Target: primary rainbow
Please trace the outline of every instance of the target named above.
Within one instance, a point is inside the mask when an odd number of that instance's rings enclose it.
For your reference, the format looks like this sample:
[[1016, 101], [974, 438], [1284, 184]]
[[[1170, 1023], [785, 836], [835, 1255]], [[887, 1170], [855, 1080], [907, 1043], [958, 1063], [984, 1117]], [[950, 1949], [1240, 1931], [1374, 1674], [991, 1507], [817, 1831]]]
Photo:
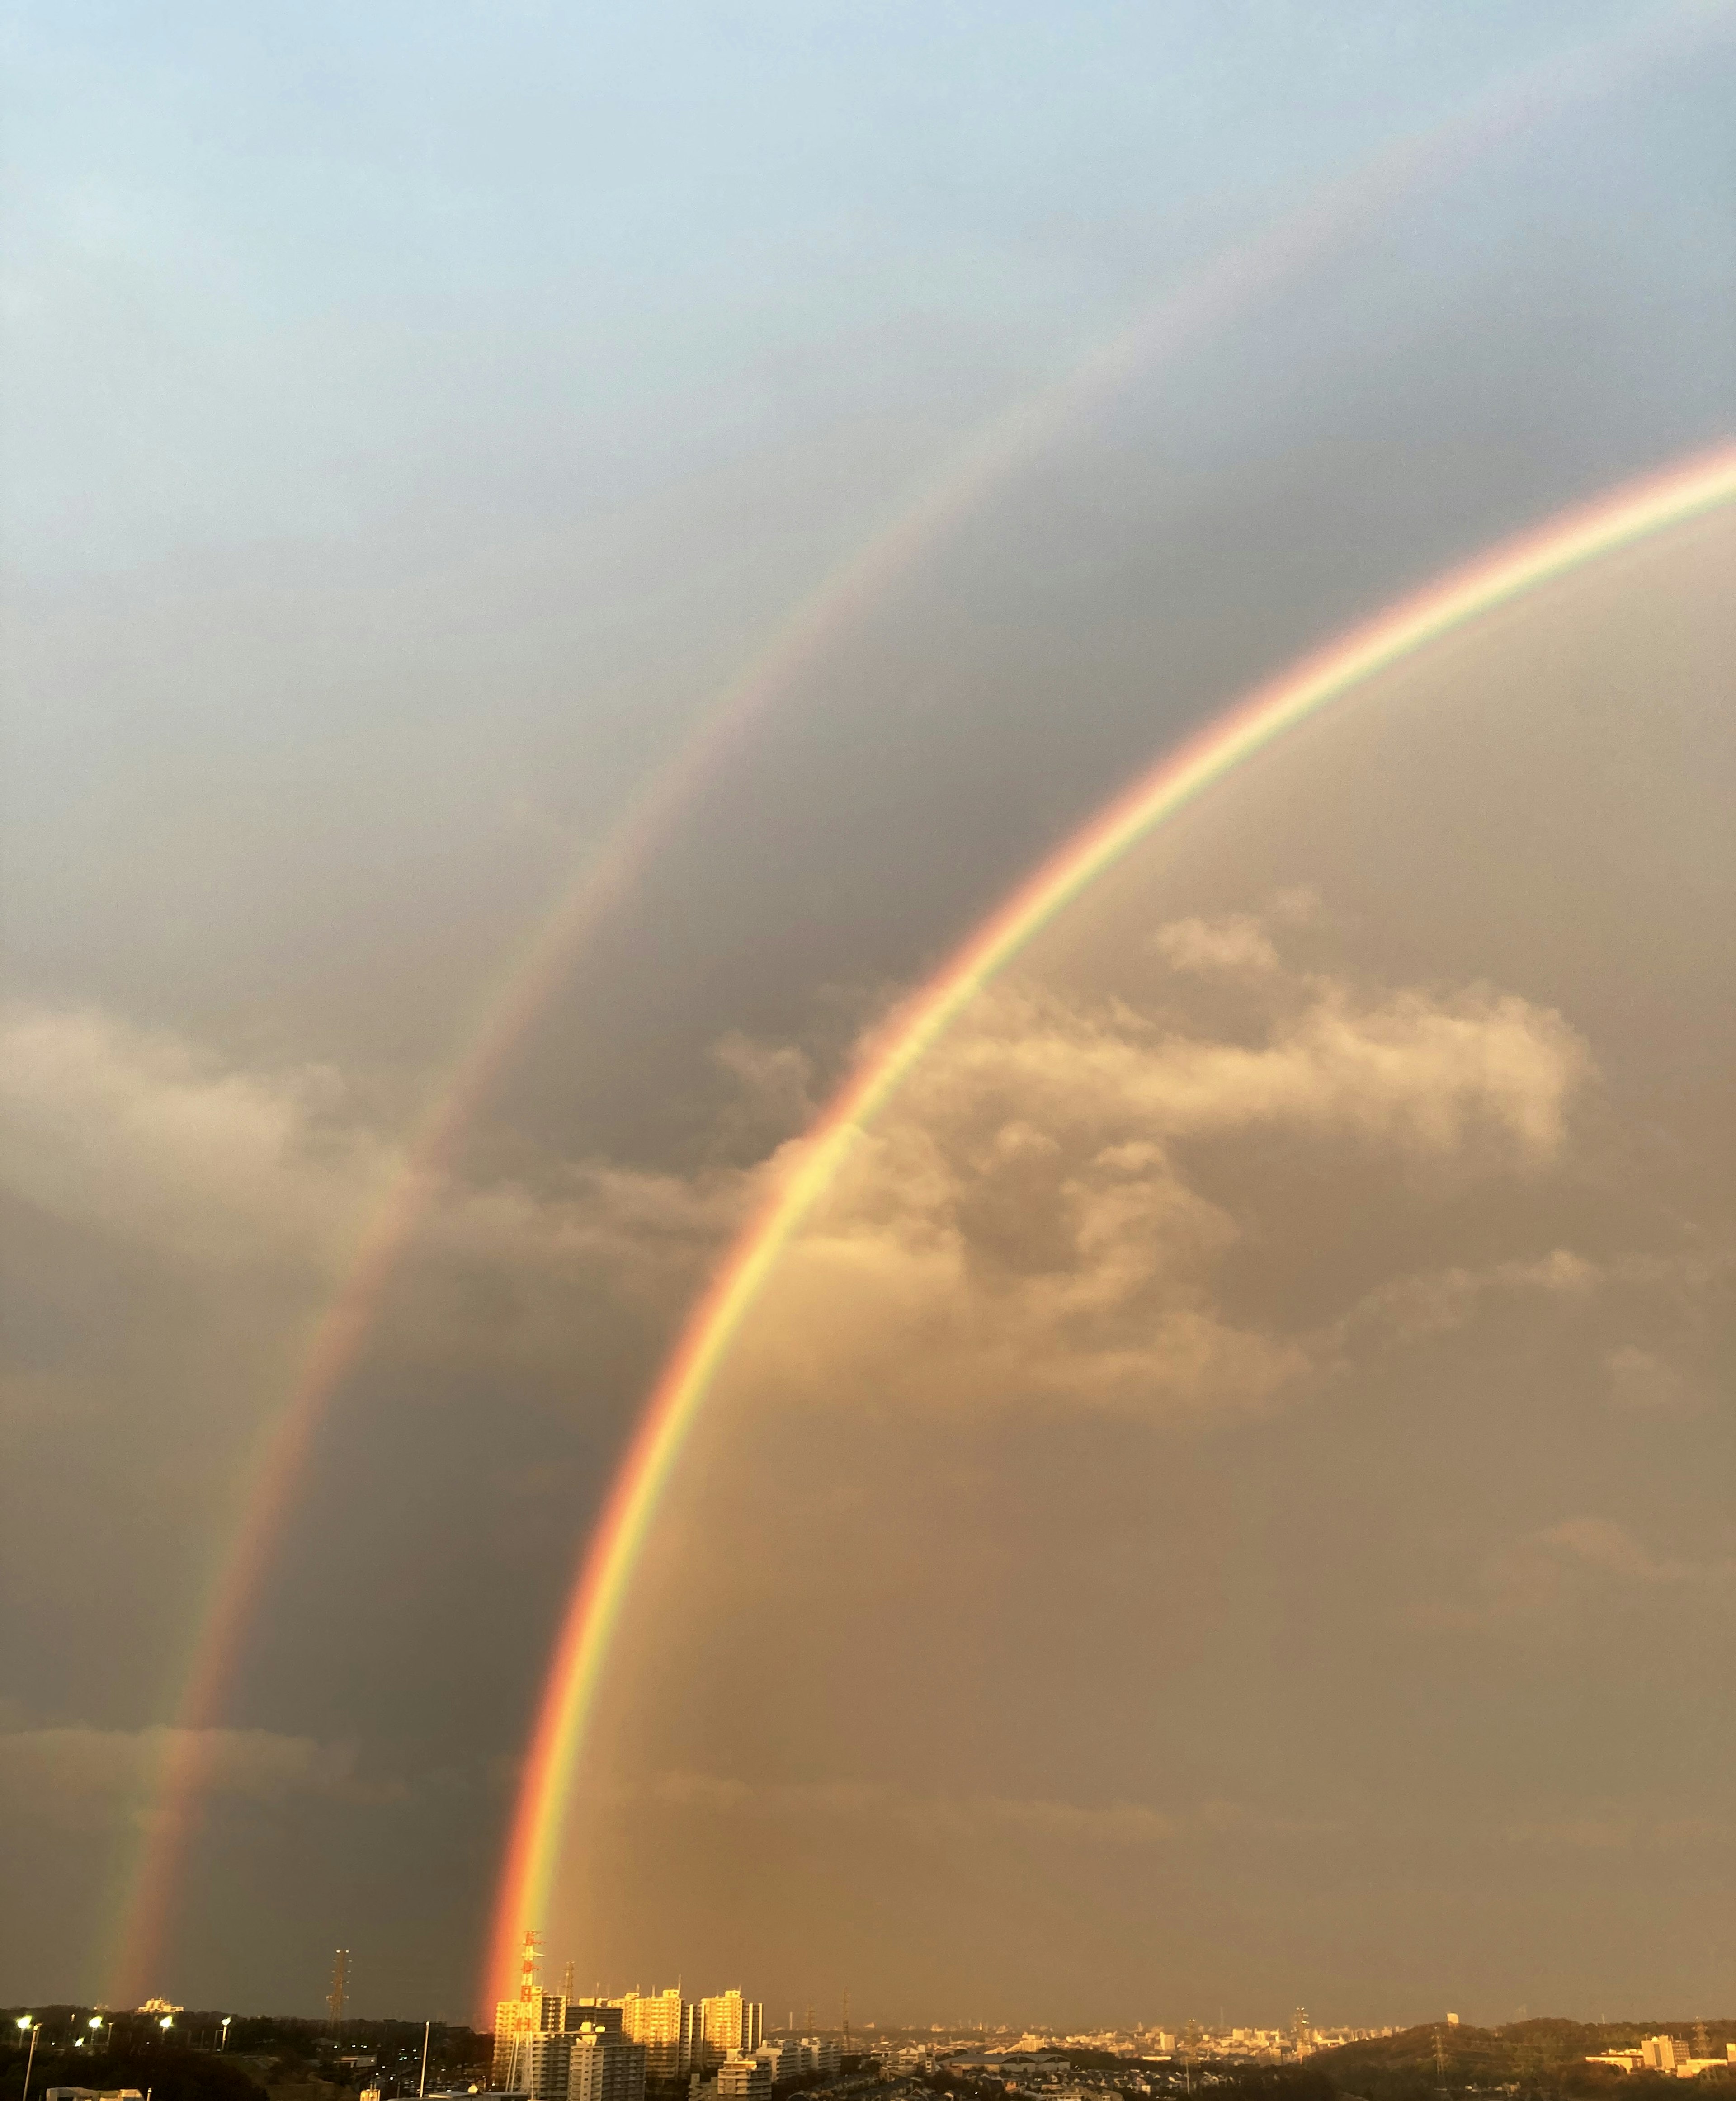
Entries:
[[895, 1015], [804, 1142], [790, 1173], [740, 1236], [691, 1316], [649, 1400], [598, 1521], [554, 1650], [524, 1773], [498, 1895], [480, 1996], [485, 2005], [507, 1988], [524, 1923], [545, 1917], [587, 1722], [625, 1597], [660, 1497], [720, 1366], [786, 1246], [835, 1179], [854, 1141], [975, 997], [1051, 920], [1146, 834], [1287, 731], [1424, 648], [1585, 564], [1736, 501], [1736, 445], [1704, 454], [1507, 543], [1358, 627], [1249, 694], [1155, 766], [1049, 857]]

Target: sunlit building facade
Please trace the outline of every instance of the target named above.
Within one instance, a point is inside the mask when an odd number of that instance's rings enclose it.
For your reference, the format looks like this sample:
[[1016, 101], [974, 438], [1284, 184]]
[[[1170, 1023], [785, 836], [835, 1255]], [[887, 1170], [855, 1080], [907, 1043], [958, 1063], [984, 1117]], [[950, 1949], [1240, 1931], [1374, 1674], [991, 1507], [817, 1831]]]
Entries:
[[671, 2078], [686, 2075], [698, 2062], [698, 2006], [684, 2000], [679, 1988], [671, 1988], [657, 1995], [625, 1994], [621, 2002], [622, 2032], [628, 2040], [642, 2045], [645, 2051], [645, 2072], [648, 2078]]
[[746, 2001], [738, 1988], [699, 2001], [699, 2027], [703, 2063], [707, 2069], [721, 2065], [733, 2052], [751, 2055], [760, 2046], [763, 2033], [763, 2009], [760, 2003]]

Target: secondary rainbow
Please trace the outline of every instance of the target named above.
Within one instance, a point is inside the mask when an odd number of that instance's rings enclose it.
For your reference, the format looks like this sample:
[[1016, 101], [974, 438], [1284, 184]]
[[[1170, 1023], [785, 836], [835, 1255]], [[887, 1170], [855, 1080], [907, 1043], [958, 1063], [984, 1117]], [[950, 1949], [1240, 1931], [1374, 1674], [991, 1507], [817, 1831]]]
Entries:
[[512, 1975], [523, 1922], [545, 1917], [591, 1710], [640, 1550], [683, 1444], [725, 1356], [784, 1251], [837, 1175], [854, 1141], [970, 1002], [1054, 917], [1155, 828], [1296, 725], [1432, 644], [1586, 564], [1736, 501], [1736, 445], [1701, 456], [1508, 543], [1356, 629], [1247, 696], [1137, 781], [1048, 859], [892, 1019], [804, 1143], [789, 1174], [741, 1235], [691, 1316], [649, 1400], [595, 1531], [556, 1642], [529, 1752], [498, 1895], [480, 1996], [487, 2005]]

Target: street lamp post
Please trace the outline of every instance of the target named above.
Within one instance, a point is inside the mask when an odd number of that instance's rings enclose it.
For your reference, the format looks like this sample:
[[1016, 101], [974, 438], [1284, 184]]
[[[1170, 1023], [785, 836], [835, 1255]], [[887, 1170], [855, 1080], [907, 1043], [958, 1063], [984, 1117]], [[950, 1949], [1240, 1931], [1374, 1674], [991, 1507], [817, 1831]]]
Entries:
[[35, 2023], [33, 2016], [28, 2014], [17, 2018], [16, 2025], [21, 2030], [29, 2032], [29, 2041], [26, 2066], [20, 2101], [28, 2101], [29, 2090], [39, 2024]]
[[228, 2033], [232, 2017], [226, 2016], [221, 2019], [220, 2030], [219, 2050], [226, 2050]]

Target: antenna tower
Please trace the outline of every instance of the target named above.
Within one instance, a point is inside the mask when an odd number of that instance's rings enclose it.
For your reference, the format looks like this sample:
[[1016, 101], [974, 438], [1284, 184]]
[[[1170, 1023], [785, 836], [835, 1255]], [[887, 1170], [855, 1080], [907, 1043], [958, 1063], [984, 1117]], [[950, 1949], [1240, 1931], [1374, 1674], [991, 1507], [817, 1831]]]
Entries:
[[529, 2005], [534, 1997], [536, 1988], [536, 1975], [540, 1962], [540, 1935], [533, 1929], [526, 1928], [521, 1950], [520, 1978], [519, 1998], [521, 2004]]
[[330, 2022], [334, 2033], [341, 2031], [347, 2001], [351, 1954], [348, 1949], [341, 1948], [335, 1952], [331, 1975], [331, 1984], [326, 2002]]

